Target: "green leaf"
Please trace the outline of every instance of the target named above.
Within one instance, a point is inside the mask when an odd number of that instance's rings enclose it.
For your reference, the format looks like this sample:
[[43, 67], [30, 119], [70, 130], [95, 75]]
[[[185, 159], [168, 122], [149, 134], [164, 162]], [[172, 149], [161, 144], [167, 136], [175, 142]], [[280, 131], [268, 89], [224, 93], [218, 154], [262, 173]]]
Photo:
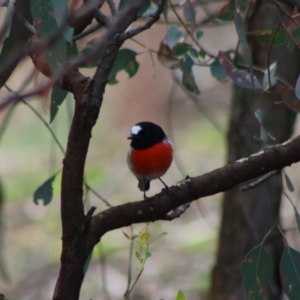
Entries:
[[4, 41], [1, 51], [0, 58], [0, 64], [1, 68], [0, 77], [0, 89], [2, 88], [13, 72], [15, 68], [18, 64], [18, 60], [11, 64], [11, 60], [19, 53], [21, 49], [25, 48], [27, 42], [28, 34], [26, 31], [24, 33], [24, 26], [20, 21], [16, 14], [14, 14], [11, 25], [9, 35]]
[[188, 52], [192, 57], [197, 58], [198, 58], [198, 54], [197, 50], [191, 47], [188, 49]]
[[192, 46], [186, 43], [178, 43], [174, 46], [173, 50], [173, 54], [176, 56], [181, 56], [187, 53], [191, 47]]
[[300, 234], [300, 216], [295, 207], [294, 208], [295, 216], [298, 229], [298, 230]]
[[200, 91], [195, 81], [195, 80], [194, 76], [192, 72], [183, 72], [182, 77], [182, 83], [185, 88], [189, 91], [198, 95], [200, 94]]
[[63, 89], [56, 85], [54, 85], [52, 89], [51, 97], [50, 116], [50, 123], [53, 121], [58, 111], [61, 104], [62, 104], [66, 97], [68, 93], [68, 91]]
[[225, 72], [218, 59], [216, 59], [209, 65], [210, 67], [210, 71], [212, 76], [218, 80], [221, 80], [227, 77], [227, 73]]
[[201, 30], [200, 30], [196, 32], [196, 38], [199, 39], [203, 36], [204, 32]]
[[288, 37], [286, 32], [280, 27], [277, 32], [275, 37], [273, 41], [272, 41], [276, 28], [272, 28], [259, 30], [252, 32], [248, 33], [252, 35], [260, 42], [267, 45], [271, 45], [271, 41], [272, 42], [272, 46], [278, 46], [283, 44], [287, 42], [288, 41]]
[[8, 300], [5, 295], [1, 293], [0, 296], [0, 300]]
[[292, 192], [294, 191], [294, 188], [292, 183], [290, 179], [286, 173], [284, 172], [283, 171], [285, 178], [286, 184], [289, 191]]
[[223, 21], [232, 21], [234, 18], [234, 1], [230, 1], [222, 7], [219, 11], [217, 15], [217, 18]]
[[147, 252], [149, 251], [145, 252], [145, 257], [148, 258], [152, 256], [151, 252]]
[[109, 82], [109, 84], [115, 84], [119, 81], [116, 80], [116, 76], [119, 71], [124, 70], [129, 74], [130, 78], [136, 74], [138, 70], [139, 66], [139, 65], [136, 60], [136, 56], [137, 54], [136, 52], [129, 49], [123, 48], [125, 49], [120, 49], [115, 60], [111, 70], [108, 78]]
[[135, 252], [135, 255], [138, 260], [141, 261], [141, 257], [139, 252]]
[[34, 203], [37, 205], [38, 205], [38, 201], [41, 200], [43, 201], [43, 205], [45, 206], [49, 204], [51, 202], [53, 194], [53, 190], [52, 185], [55, 178], [57, 174], [55, 174], [47, 180], [39, 187], [37, 189], [34, 193], [33, 198]]
[[[42, 39], [46, 40], [52, 35], [58, 31], [59, 29], [57, 22], [55, 18], [56, 15], [51, 0], [31, 0], [31, 10], [34, 21], [34, 25]], [[63, 35], [58, 37], [54, 43], [46, 49], [46, 59], [51, 69], [54, 73], [62, 69], [66, 60], [66, 52], [67, 42]], [[69, 34], [65, 34], [68, 36]]]
[[180, 61], [180, 62], [179, 66], [182, 71], [182, 72], [186, 72], [188, 73], [192, 72], [192, 68], [194, 64], [194, 62], [192, 58], [188, 55], [188, 54], [184, 56]]
[[99, 47], [99, 43], [102, 42], [98, 39], [93, 39], [86, 44], [85, 48], [81, 51], [80, 56], [83, 57], [89, 57], [81, 67], [86, 68], [93, 68], [97, 66], [98, 66], [99, 60], [99, 56], [97, 55], [92, 55], [91, 57], [91, 53], [95, 51], [93, 50], [98, 47]]
[[262, 300], [267, 287], [272, 276], [272, 263], [270, 258], [265, 251], [262, 244], [253, 249], [246, 255], [245, 259], [242, 263], [241, 268], [241, 274], [244, 279], [244, 285], [247, 297], [248, 300]]
[[299, 300], [300, 290], [300, 253], [295, 250], [287, 245], [286, 246], [281, 260], [280, 267], [281, 280], [283, 287], [284, 291], [290, 300]]
[[67, 42], [72, 43], [73, 33], [74, 29], [68, 26], [65, 22], [68, 16], [68, 6], [69, 0], [61, 0], [59, 1], [55, 0], [51, 0], [51, 3], [53, 8], [54, 16], [57, 26], [60, 27], [63, 25], [65, 28], [63, 32], [62, 33], [63, 36]]
[[181, 31], [177, 25], [173, 24], [168, 28], [168, 31], [165, 39], [166, 41], [166, 42], [171, 49], [173, 49], [173, 48], [178, 41], [182, 39], [183, 35], [182, 31]]
[[179, 290], [176, 297], [176, 300], [187, 300], [187, 298], [186, 298], [184, 293], [180, 290]]

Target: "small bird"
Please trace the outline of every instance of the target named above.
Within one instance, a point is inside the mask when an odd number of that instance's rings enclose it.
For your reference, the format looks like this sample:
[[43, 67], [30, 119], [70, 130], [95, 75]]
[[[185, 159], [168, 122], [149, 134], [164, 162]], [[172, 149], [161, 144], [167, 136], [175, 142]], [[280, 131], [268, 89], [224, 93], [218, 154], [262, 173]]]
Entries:
[[140, 122], [132, 127], [130, 136], [128, 137], [131, 141], [129, 150], [127, 156], [127, 163], [130, 170], [138, 180], [138, 186], [140, 190], [144, 192], [144, 200], [148, 199], [145, 192], [148, 191], [150, 187], [150, 180], [159, 179], [164, 185], [169, 193], [170, 192], [168, 187], [161, 178], [169, 168], [173, 159], [173, 145], [168, 138], [161, 127], [151, 122]]

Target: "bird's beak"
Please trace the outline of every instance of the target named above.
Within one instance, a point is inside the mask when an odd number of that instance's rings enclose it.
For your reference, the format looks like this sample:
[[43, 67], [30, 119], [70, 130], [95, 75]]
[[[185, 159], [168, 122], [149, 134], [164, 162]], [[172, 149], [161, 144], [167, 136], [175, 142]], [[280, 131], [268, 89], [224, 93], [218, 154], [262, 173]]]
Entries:
[[135, 138], [134, 137], [133, 135], [130, 135], [127, 139], [131, 140]]

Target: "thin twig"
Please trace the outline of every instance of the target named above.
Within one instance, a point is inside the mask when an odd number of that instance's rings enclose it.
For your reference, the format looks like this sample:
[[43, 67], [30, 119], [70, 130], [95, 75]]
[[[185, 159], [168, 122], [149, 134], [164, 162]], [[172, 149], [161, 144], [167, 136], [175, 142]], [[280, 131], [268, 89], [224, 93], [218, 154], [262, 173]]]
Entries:
[[260, 177], [256, 180], [247, 185], [241, 187], [241, 189], [243, 192], [247, 190], [252, 189], [263, 183], [275, 175], [281, 172], [279, 171], [281, 170], [274, 170]]
[[77, 40], [90, 34], [91, 33], [92, 33], [103, 27], [103, 25], [101, 24], [97, 24], [80, 33], [74, 36], [72, 40], [74, 41], [78, 41]]
[[136, 28], [135, 29], [124, 32], [119, 38], [120, 41], [123, 41], [127, 39], [131, 38], [139, 33], [148, 29], [158, 20], [159, 20], [160, 16], [163, 11], [165, 4], [166, 6], [167, 0], [161, 0], [161, 1], [155, 12], [156, 13], [154, 13], [150, 15], [148, 21], [142, 25], [141, 25]]
[[113, 0], [106, 0], [107, 4], [108, 3], [111, 13], [113, 16], [117, 14], [117, 11], [116, 6]]
[[103, 25], [105, 28], [109, 21], [109, 18], [99, 10], [95, 8], [94, 10], [93, 8], [93, 13], [95, 18], [99, 24]]
[[195, 38], [190, 32], [186, 25], [182, 19], [179, 15], [175, 8], [175, 7], [171, 1], [172, 0], [168, 0], [170, 6], [173, 12], [181, 24], [184, 28], [187, 33], [195, 44], [201, 49], [211, 58], [217, 58], [212, 54], [211, 54], [207, 51], [203, 49], [203, 48]]

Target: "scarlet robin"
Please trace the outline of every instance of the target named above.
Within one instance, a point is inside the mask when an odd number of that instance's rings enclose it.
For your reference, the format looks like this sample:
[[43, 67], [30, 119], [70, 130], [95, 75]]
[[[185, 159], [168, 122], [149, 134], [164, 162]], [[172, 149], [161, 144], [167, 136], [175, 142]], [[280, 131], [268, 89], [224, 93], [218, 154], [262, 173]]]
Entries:
[[131, 172], [133, 173], [138, 180], [138, 186], [140, 190], [144, 192], [144, 199], [147, 200], [146, 192], [150, 189], [150, 180], [158, 179], [162, 182], [170, 194], [170, 192], [168, 187], [161, 178], [168, 170], [173, 160], [173, 145], [168, 138], [161, 127], [151, 122], [140, 122], [132, 127], [130, 136], [128, 137], [131, 141], [129, 150], [127, 156], [127, 163]]

